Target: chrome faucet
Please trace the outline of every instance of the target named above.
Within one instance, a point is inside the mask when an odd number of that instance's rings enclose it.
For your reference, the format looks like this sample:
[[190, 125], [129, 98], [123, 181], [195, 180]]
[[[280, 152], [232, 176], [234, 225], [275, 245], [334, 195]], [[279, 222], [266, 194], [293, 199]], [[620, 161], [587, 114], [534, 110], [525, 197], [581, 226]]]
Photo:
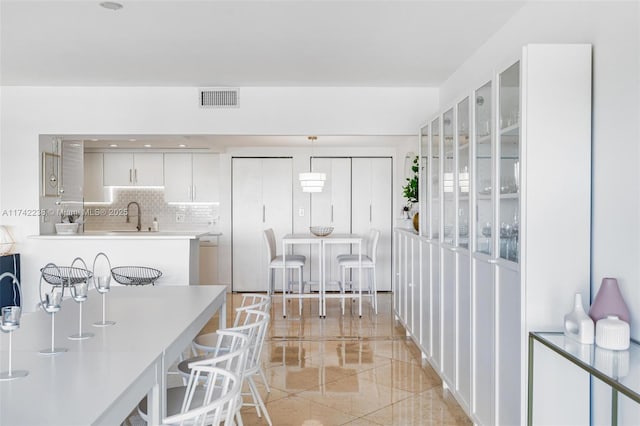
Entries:
[[139, 232], [141, 229], [141, 210], [140, 205], [135, 201], [131, 201], [127, 206], [127, 210], [126, 223], [130, 223], [130, 208], [133, 203], [137, 206], [137, 224], [136, 228]]

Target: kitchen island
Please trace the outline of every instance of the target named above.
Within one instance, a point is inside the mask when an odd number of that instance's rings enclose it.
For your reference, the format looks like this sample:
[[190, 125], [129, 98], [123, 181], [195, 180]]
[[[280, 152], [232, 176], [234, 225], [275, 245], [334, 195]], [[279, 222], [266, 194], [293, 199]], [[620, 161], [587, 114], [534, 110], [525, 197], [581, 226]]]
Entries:
[[[39, 269], [50, 262], [63, 266], [69, 266], [76, 257], [81, 257], [86, 263], [88, 268], [92, 269], [93, 260], [99, 252], [103, 252], [109, 257], [112, 267], [121, 266], [147, 266], [160, 270], [163, 274], [156, 285], [195, 285], [199, 283], [199, 238], [210, 233], [206, 231], [199, 232], [169, 231], [158, 232], [116, 231], [89, 231], [85, 233], [40, 235], [28, 237], [34, 243], [29, 245], [28, 252], [22, 251], [22, 266], [23, 310], [30, 311], [36, 310], [39, 300], [38, 287], [40, 276]], [[112, 279], [112, 285], [118, 285]]]

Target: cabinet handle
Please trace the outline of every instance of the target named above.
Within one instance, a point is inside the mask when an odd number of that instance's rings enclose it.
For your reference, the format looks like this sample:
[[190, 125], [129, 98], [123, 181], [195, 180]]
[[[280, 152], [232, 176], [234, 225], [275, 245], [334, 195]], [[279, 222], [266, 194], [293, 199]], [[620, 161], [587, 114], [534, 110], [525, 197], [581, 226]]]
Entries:
[[134, 180], [137, 184], [137, 169], [134, 169]]
[[331, 205], [331, 222], [335, 221], [334, 220], [334, 207], [335, 206]]
[[132, 176], [132, 169], [129, 169], [130, 179], [130, 183], [134, 182], [133, 181]]
[[369, 210], [370, 215], [369, 219], [371, 223], [372, 221], [372, 206], [370, 203]]
[[264, 204], [262, 210], [262, 215], [263, 217], [262, 218], [264, 224], [266, 220], [266, 211], [265, 206]]

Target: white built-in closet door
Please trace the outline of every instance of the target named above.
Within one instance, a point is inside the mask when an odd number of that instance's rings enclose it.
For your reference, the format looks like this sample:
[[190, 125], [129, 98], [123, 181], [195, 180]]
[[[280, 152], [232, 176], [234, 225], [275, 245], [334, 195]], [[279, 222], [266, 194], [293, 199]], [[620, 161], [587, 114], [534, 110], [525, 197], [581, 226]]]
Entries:
[[374, 228], [380, 231], [380, 235], [377, 250], [376, 268], [377, 286], [379, 291], [391, 291], [391, 258], [392, 236], [392, 158], [352, 158], [352, 233], [367, 235], [370, 229]]
[[232, 258], [233, 266], [232, 291], [266, 291], [268, 287], [267, 253], [263, 235], [265, 229], [272, 228], [275, 232], [278, 251], [281, 246], [282, 235], [292, 232], [292, 160], [288, 158], [233, 158], [232, 163]]
[[[346, 234], [351, 233], [351, 193], [350, 189], [351, 173], [351, 158], [312, 158], [312, 171], [326, 173], [326, 181], [322, 192], [311, 194], [311, 226], [334, 226], [333, 234]], [[338, 289], [332, 283], [336, 282], [341, 278], [335, 259], [338, 254], [349, 253], [349, 245], [328, 245], [325, 261], [327, 277], [328, 289]], [[318, 260], [317, 246], [313, 246], [311, 257], [311, 281], [318, 281]]]

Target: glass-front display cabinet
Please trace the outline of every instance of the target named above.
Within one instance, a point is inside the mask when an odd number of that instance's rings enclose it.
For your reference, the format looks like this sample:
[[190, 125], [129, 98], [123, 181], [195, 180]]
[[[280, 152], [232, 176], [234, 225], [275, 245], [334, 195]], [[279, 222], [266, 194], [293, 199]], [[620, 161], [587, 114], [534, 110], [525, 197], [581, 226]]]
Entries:
[[475, 92], [475, 161], [474, 165], [475, 173], [476, 225], [475, 251], [489, 255], [493, 253], [492, 239], [493, 229], [493, 205], [492, 196], [494, 192], [494, 186], [492, 180], [492, 170], [493, 166], [492, 155], [492, 83], [488, 82]]
[[498, 95], [499, 99], [499, 122], [500, 130], [498, 134], [498, 161], [499, 190], [498, 218], [500, 226], [499, 243], [499, 258], [515, 262], [519, 261], [520, 168], [520, 66], [519, 62], [511, 66], [499, 75]]
[[430, 213], [431, 219], [430, 228], [431, 232], [430, 236], [433, 240], [440, 241], [440, 205], [440, 147], [440, 121], [437, 117], [431, 124], [430, 165], [431, 163], [430, 183], [429, 187]]
[[458, 247], [467, 249], [469, 246], [469, 234], [470, 200], [469, 194], [470, 184], [470, 177], [469, 173], [470, 167], [470, 162], [469, 113], [469, 99], [468, 97], [457, 104], [457, 140], [458, 164], [457, 168], [458, 196], [458, 238], [457, 243]]
[[419, 219], [419, 233], [423, 236], [428, 236], [428, 219], [429, 215], [428, 208], [428, 194], [429, 158], [429, 125], [427, 124], [420, 129], [420, 158], [419, 181], [418, 187], [419, 201], [419, 210], [420, 214]]
[[454, 179], [455, 169], [455, 159], [454, 122], [454, 109], [449, 109], [443, 115], [443, 163], [442, 186], [443, 208], [443, 232], [442, 241], [447, 244], [453, 245], [455, 241], [455, 226], [456, 222], [455, 199], [455, 183]]

